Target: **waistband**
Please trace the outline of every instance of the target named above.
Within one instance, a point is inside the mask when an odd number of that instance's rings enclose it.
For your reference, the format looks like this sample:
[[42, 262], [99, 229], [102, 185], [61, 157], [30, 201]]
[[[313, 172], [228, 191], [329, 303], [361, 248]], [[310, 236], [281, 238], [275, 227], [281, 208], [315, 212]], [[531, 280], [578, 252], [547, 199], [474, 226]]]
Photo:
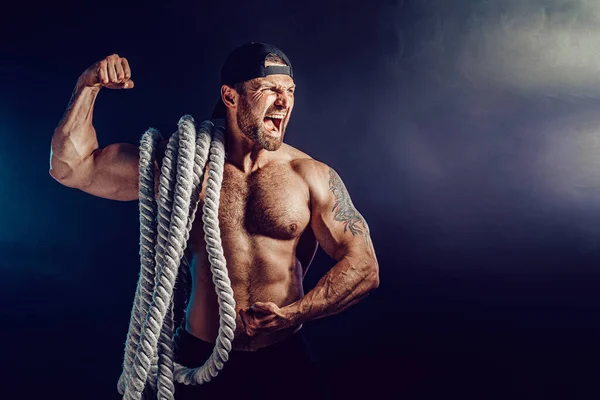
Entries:
[[[182, 326], [177, 328], [174, 337], [174, 341], [175, 359], [183, 365], [191, 366], [198, 366], [205, 362], [212, 353], [216, 344], [201, 339], [191, 334]], [[290, 336], [276, 343], [261, 348], [254, 351], [239, 350], [233, 349], [229, 352], [230, 358], [245, 359], [250, 359], [273, 355], [279, 355], [289, 352], [308, 352], [307, 343], [302, 328]]]

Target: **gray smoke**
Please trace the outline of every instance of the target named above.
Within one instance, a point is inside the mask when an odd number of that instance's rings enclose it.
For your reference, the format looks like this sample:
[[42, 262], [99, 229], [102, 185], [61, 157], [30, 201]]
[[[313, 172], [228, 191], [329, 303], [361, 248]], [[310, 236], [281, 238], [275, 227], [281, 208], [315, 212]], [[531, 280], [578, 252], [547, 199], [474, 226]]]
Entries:
[[[449, 78], [448, 71], [455, 73], [454, 79], [435, 79], [439, 83], [508, 88], [524, 93], [529, 92], [542, 95], [561, 97], [565, 96], [596, 97], [600, 94], [600, 3], [594, 0], [561, 1], [557, 0], [518, 0], [458, 1], [427, 0], [405, 3], [396, 8], [396, 12], [382, 17], [392, 24], [400, 40], [400, 52], [409, 60], [430, 73], [430, 78]], [[398, 22], [407, 13], [406, 21]]]
[[382, 121], [376, 131], [385, 133], [380, 139], [389, 145], [381, 150], [392, 160], [397, 174], [397, 189], [381, 202], [389, 206], [408, 201], [414, 209], [410, 211], [432, 235], [437, 233], [452, 245], [474, 239], [486, 240], [485, 232], [510, 239], [532, 227], [541, 230], [560, 229], [589, 245], [600, 243], [600, 229], [596, 226], [600, 216], [600, 65], [600, 2], [591, 0], [565, 1], [521, 1], [517, 0], [453, 1], [432, 0], [397, 4], [394, 12], [382, 13], [381, 22], [390, 29], [395, 47], [388, 50], [384, 70], [394, 83], [386, 95], [387, 104], [376, 108], [376, 120]]
[[585, 96], [598, 97], [600, 91], [600, 3], [594, 0], [556, 1], [526, 1], [510, 0], [501, 2], [480, 2], [472, 7], [472, 12], [467, 23], [467, 31], [457, 58], [457, 66], [468, 80], [488, 82], [542, 95], [555, 96]]

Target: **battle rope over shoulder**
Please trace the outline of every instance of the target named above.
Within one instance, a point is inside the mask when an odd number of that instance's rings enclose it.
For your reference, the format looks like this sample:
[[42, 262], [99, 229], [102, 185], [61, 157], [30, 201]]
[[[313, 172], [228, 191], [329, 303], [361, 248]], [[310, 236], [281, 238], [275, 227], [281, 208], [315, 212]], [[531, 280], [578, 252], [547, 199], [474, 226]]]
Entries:
[[[140, 223], [140, 248], [141, 270], [137, 285], [125, 347], [123, 370], [118, 383], [118, 390], [125, 400], [140, 399], [147, 394], [152, 397], [168, 400], [174, 400], [174, 381], [192, 385], [205, 383], [215, 377], [228, 359], [235, 328], [235, 304], [222, 249], [218, 219], [218, 208], [225, 156], [223, 128], [214, 126], [211, 121], [202, 121], [197, 130], [193, 118], [187, 115], [179, 120], [178, 129], [169, 139], [161, 168], [158, 201], [155, 200], [154, 171], [156, 146], [161, 137], [157, 130], [150, 129], [144, 134], [140, 142], [139, 185]], [[174, 330], [174, 286], [180, 272], [178, 284], [184, 284], [188, 276], [188, 266], [183, 255], [197, 208], [207, 159], [210, 152], [209, 175], [202, 214], [207, 251], [219, 303], [220, 325], [214, 351], [202, 367], [193, 369], [187, 368], [174, 362], [173, 338]]]

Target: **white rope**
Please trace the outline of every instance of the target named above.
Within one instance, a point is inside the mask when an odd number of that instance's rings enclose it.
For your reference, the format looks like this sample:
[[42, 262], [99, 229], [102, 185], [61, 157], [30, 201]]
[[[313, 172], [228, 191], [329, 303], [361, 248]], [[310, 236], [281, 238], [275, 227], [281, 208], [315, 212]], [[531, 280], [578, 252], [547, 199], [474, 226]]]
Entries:
[[[140, 399], [146, 394], [166, 400], [174, 400], [174, 381], [193, 385], [205, 383], [215, 377], [228, 359], [235, 328], [235, 304], [222, 247], [218, 219], [218, 208], [225, 156], [223, 127], [214, 127], [212, 121], [204, 121], [196, 132], [193, 117], [183, 116], [179, 122], [177, 131], [169, 140], [162, 164], [157, 206], [154, 195], [154, 166], [156, 143], [161, 137], [157, 131], [150, 129], [143, 136], [140, 143], [139, 188], [140, 216], [140, 246], [141, 270], [136, 291], [125, 348], [123, 371], [118, 383], [118, 390], [125, 400]], [[202, 213], [207, 251], [219, 303], [220, 327], [213, 352], [202, 367], [190, 369], [174, 362], [173, 345], [173, 291], [179, 271], [181, 272], [179, 285], [187, 275], [185, 259], [182, 260], [196, 212], [208, 155], [209, 159], [209, 175]]]

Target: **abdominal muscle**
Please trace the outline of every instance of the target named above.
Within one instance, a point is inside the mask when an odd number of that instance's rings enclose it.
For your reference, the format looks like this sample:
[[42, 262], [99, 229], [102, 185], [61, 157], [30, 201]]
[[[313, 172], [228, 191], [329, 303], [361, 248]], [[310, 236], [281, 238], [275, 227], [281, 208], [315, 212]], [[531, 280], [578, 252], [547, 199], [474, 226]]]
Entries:
[[[253, 351], [280, 341], [290, 336], [301, 327], [298, 326], [269, 333], [259, 333], [249, 337], [245, 332], [239, 312], [257, 302], [273, 302], [279, 307], [283, 307], [296, 301], [304, 296], [302, 282], [303, 272], [302, 267], [295, 254], [296, 240], [288, 240], [284, 241], [262, 236], [250, 238], [237, 236], [236, 240], [223, 240], [223, 247], [230, 281], [234, 296], [236, 315], [236, 327], [234, 333], [233, 348], [237, 350]], [[204, 246], [200, 245], [192, 255], [191, 269], [192, 285], [186, 316], [186, 330], [194, 336], [211, 343], [215, 343], [220, 323], [218, 302], [209, 262]]]

